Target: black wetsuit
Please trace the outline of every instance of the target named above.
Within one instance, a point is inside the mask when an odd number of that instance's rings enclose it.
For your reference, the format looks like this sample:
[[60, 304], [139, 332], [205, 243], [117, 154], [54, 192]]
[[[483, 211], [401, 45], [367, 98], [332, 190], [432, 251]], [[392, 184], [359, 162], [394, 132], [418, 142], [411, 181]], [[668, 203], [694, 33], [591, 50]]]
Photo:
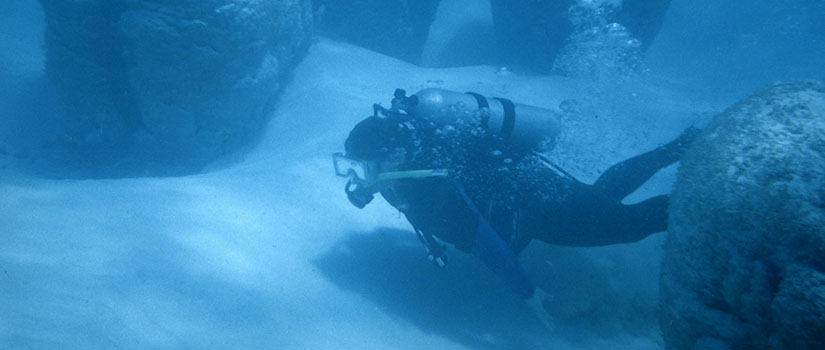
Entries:
[[463, 186], [453, 179], [400, 180], [382, 190], [382, 196], [392, 205], [403, 212], [432, 254], [437, 257], [441, 257], [442, 253], [440, 245], [432, 239], [432, 235], [452, 244], [460, 250], [475, 256], [503, 280], [520, 296], [528, 298], [533, 295], [535, 287], [526, 272], [520, 264], [516, 252], [511, 246], [490, 223], [466, 192]]
[[530, 177], [524, 183], [537, 185], [524, 187], [519, 194], [519, 212], [518, 229], [523, 235], [552, 244], [568, 246], [595, 246], [636, 242], [654, 233], [667, 230], [667, 219], [668, 195], [659, 195], [631, 205], [622, 204], [621, 200], [637, 189], [659, 170], [678, 161], [687, 144], [681, 138], [666, 145], [616, 164], [603, 173], [593, 185], [586, 184], [559, 172], [548, 166], [540, 166], [541, 162], [534, 159], [524, 160], [536, 163], [525, 176]]
[[[380, 193], [392, 205], [402, 211], [417, 231], [453, 244], [458, 249], [478, 256], [522, 296], [530, 297], [533, 287], [517, 260], [516, 255], [533, 239], [564, 246], [597, 246], [638, 241], [654, 233], [664, 231], [667, 226], [668, 195], [659, 195], [637, 204], [624, 205], [621, 200], [642, 185], [657, 171], [677, 161], [696, 133], [690, 132], [666, 145], [616, 164], [603, 173], [593, 185], [585, 184], [548, 164], [541, 156], [534, 154], [526, 155], [503, 171], [486, 172], [480, 176], [399, 180], [384, 188]], [[485, 172], [479, 169], [491, 169], [477, 159], [473, 165], [463, 167], [465, 173]], [[504, 244], [512, 254], [499, 251]], [[422, 164], [411, 164], [409, 168], [420, 168]]]

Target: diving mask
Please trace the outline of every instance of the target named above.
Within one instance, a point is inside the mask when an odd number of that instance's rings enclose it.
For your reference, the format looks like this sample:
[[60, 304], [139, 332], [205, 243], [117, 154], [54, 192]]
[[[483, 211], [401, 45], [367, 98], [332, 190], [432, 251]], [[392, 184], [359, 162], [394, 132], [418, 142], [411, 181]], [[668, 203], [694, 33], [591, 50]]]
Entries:
[[373, 199], [373, 195], [377, 190], [376, 183], [389, 180], [410, 179], [434, 177], [444, 177], [449, 175], [448, 169], [433, 169], [381, 172], [380, 173], [378, 164], [374, 162], [365, 161], [345, 156], [342, 152], [333, 154], [333, 161], [336, 175], [342, 177], [346, 177], [350, 180], [346, 183], [345, 191], [351, 203], [361, 209]]
[[339, 152], [332, 155], [335, 171], [337, 176], [350, 178], [352, 182], [364, 185], [369, 184], [376, 181], [378, 172], [378, 165], [374, 162], [370, 162], [348, 157]]

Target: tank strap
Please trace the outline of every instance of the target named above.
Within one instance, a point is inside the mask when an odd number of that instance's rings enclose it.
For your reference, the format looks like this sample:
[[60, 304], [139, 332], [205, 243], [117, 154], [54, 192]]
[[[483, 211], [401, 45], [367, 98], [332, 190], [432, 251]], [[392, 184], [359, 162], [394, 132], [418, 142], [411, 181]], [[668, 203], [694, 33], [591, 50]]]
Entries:
[[504, 119], [501, 130], [500, 135], [503, 139], [509, 138], [512, 134], [514, 130], [515, 124], [515, 105], [511, 100], [503, 98], [493, 98], [499, 101], [502, 105], [504, 110]]
[[480, 110], [487, 109], [487, 112], [482, 111], [481, 120], [481, 124], [482, 128], [486, 130], [488, 129], [489, 115], [489, 104], [485, 96], [472, 92], [467, 92], [465, 93], [475, 98], [477, 103]]

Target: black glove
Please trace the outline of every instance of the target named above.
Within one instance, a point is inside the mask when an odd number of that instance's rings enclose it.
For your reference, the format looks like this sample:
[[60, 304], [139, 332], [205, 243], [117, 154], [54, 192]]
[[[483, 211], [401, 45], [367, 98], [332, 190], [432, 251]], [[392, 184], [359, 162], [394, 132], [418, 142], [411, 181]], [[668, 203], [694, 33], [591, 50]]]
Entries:
[[432, 254], [428, 255], [428, 261], [429, 261], [436, 266], [440, 268], [444, 268], [446, 266], [447, 260], [447, 256], [442, 253], [443, 254], [436, 255]]

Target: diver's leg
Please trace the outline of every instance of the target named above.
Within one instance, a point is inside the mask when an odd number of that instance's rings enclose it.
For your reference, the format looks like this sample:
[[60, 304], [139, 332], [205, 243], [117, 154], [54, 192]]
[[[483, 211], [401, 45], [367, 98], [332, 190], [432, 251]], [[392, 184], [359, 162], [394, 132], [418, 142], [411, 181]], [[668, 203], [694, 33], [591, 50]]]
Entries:
[[535, 207], [526, 209], [519, 226], [534, 238], [550, 244], [569, 246], [597, 246], [636, 242], [654, 233], [667, 230], [667, 211], [669, 196], [660, 195], [632, 205], [624, 205], [592, 191], [569, 199], [562, 205], [545, 211]]
[[669, 195], [659, 195], [633, 205], [623, 205], [619, 213], [623, 217], [619, 224], [623, 225], [621, 230], [614, 238], [616, 243], [629, 243], [638, 241], [643, 239], [654, 233], [666, 231], [668, 218], [667, 210], [669, 201]]
[[[588, 185], [560, 175], [537, 161], [521, 167], [518, 201], [519, 211], [516, 217], [518, 236], [540, 240], [550, 244], [573, 246], [597, 246], [637, 241], [653, 233], [666, 230], [668, 195], [658, 196], [634, 205], [624, 205], [607, 190], [593, 185]], [[676, 147], [672, 143], [661, 147], [667, 150], [658, 150], [653, 152], [674, 152], [666, 148]], [[648, 162], [662, 161], [646, 154], [639, 156], [644, 161], [645, 157], [654, 158]]]
[[674, 140], [653, 150], [623, 161], [612, 166], [603, 173], [593, 185], [598, 190], [614, 200], [619, 201], [638, 188], [659, 170], [679, 160], [684, 152], [695, 138], [701, 129], [690, 127]]

